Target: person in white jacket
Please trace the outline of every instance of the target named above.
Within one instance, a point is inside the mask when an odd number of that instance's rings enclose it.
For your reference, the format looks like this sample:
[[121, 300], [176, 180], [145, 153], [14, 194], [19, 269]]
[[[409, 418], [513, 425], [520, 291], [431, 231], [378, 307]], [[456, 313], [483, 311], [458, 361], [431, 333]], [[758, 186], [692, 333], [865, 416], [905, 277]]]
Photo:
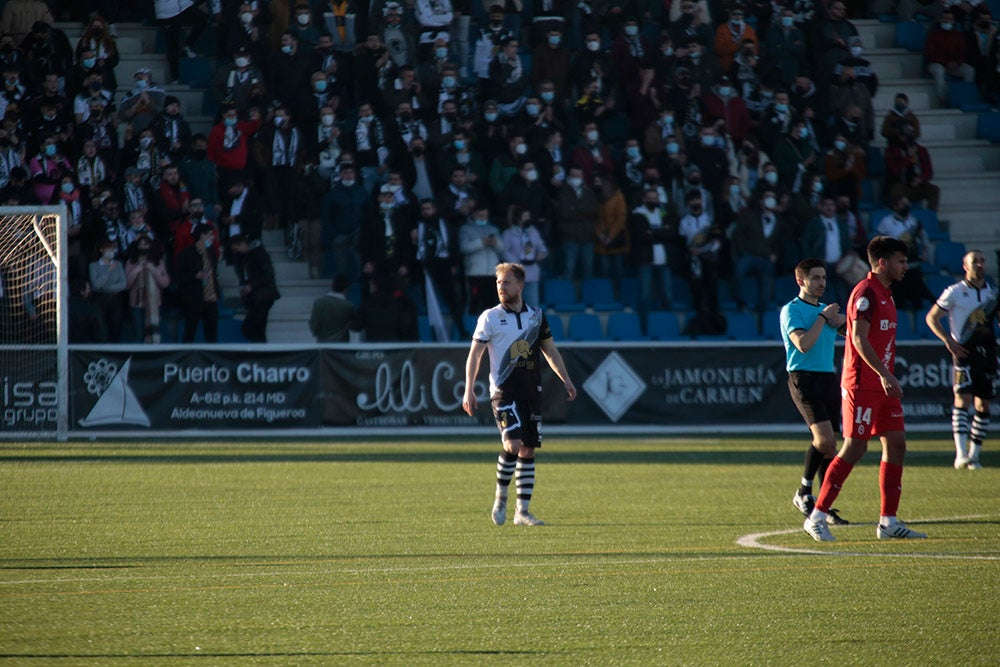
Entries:
[[468, 302], [467, 312], [475, 314], [496, 305], [495, 272], [497, 264], [504, 260], [504, 249], [498, 228], [491, 223], [489, 217], [489, 209], [484, 205], [477, 205], [471, 217], [459, 230], [459, 248], [463, 258], [463, 263], [467, 286]]

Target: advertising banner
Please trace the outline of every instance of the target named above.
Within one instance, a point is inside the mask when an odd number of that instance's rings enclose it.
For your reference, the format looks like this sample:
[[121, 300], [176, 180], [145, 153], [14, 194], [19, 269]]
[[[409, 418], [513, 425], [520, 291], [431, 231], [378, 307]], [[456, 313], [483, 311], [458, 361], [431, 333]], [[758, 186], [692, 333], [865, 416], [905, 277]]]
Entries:
[[32, 432], [50, 432], [56, 429], [59, 415], [60, 395], [57, 382], [58, 370], [58, 355], [56, 346], [46, 347], [11, 346], [0, 348], [0, 426], [0, 430], [9, 433]]
[[[167, 434], [178, 431], [240, 431], [318, 433], [393, 431], [418, 433], [431, 427], [437, 432], [461, 434], [471, 427], [492, 426], [485, 358], [475, 386], [481, 407], [473, 418], [463, 413], [464, 370], [468, 349], [465, 345], [339, 345], [314, 348], [297, 346], [278, 351], [136, 347], [125, 353], [108, 348], [71, 350], [70, 421], [72, 430], [146, 431]], [[788, 394], [783, 351], [779, 343], [753, 344], [562, 344], [559, 348], [578, 389], [577, 401], [569, 403], [559, 379], [547, 369], [543, 370], [544, 421], [562, 432], [657, 429], [667, 432], [787, 429], [803, 426]], [[947, 430], [950, 423], [951, 365], [943, 344], [917, 343], [898, 346], [896, 371], [904, 390], [904, 410], [907, 427]]]
[[315, 350], [295, 351], [233, 351], [198, 348], [151, 348], [121, 352], [106, 347], [98, 351], [72, 349], [70, 355], [70, 429], [127, 430], [146, 429], [158, 431], [258, 429], [262, 431], [319, 426], [319, 388], [318, 355]]

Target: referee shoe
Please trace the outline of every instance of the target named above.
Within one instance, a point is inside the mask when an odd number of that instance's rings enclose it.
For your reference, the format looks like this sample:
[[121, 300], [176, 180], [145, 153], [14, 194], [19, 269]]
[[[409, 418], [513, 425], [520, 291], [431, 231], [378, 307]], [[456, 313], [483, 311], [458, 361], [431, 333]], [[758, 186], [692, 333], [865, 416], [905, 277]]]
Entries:
[[815, 505], [815, 498], [811, 495], [802, 495], [797, 491], [793, 497], [793, 505], [802, 513], [804, 517], [809, 517]]

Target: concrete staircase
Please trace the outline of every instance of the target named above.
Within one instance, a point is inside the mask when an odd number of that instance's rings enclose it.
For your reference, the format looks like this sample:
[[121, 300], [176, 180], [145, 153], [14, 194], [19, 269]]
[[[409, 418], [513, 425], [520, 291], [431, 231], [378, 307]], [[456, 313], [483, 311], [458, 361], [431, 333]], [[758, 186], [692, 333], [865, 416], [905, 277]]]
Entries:
[[[897, 92], [905, 92], [921, 123], [921, 143], [929, 150], [935, 173], [934, 181], [942, 190], [939, 214], [943, 227], [949, 231], [951, 240], [964, 243], [968, 248], [976, 247], [986, 252], [989, 273], [997, 275], [996, 252], [1000, 245], [1000, 223], [996, 218], [1000, 205], [1000, 145], [978, 138], [976, 133], [978, 114], [940, 107], [929, 78], [923, 73], [923, 55], [895, 47], [895, 24], [868, 20], [854, 21], [865, 44], [865, 57], [871, 61], [880, 81], [879, 90], [874, 100], [877, 127], [876, 133]], [[885, 140], [877, 135], [873, 145], [885, 149]]]
[[[271, 257], [281, 298], [275, 302], [270, 313], [267, 330], [268, 343], [313, 343], [314, 339], [309, 331], [308, 322], [313, 301], [329, 290], [330, 281], [326, 279], [309, 279], [307, 262], [289, 260], [283, 230], [264, 230], [262, 240]], [[220, 264], [219, 277], [228, 305], [238, 305], [238, 284], [233, 268]]]
[[[182, 114], [190, 124], [193, 133], [207, 133], [211, 126], [212, 116], [204, 112], [211, 104], [206, 104], [206, 92], [204, 88], [195, 87], [182, 83], [174, 85], [170, 81], [165, 53], [156, 51], [159, 28], [138, 23], [116, 23], [118, 31], [117, 44], [121, 61], [114, 71], [119, 84], [116, 96], [116, 101], [131, 90], [135, 71], [141, 67], [148, 67], [152, 72], [154, 83], [179, 99]], [[59, 29], [63, 30], [74, 48], [82, 32], [82, 26], [75, 22], [55, 23]], [[197, 59], [201, 67], [211, 67], [208, 59]]]

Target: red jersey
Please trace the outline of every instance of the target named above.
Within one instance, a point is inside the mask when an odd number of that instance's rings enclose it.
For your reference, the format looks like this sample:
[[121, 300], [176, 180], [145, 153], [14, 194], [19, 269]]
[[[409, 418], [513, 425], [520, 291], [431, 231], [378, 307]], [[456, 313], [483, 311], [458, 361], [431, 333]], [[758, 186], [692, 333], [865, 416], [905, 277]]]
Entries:
[[870, 323], [868, 339], [879, 358], [890, 373], [894, 373], [895, 345], [897, 322], [897, 312], [890, 290], [882, 284], [874, 274], [869, 272], [866, 278], [855, 286], [848, 301], [846, 341], [841, 383], [841, 388], [883, 391], [879, 375], [869, 367], [853, 344], [852, 339], [855, 320], [866, 320]]

